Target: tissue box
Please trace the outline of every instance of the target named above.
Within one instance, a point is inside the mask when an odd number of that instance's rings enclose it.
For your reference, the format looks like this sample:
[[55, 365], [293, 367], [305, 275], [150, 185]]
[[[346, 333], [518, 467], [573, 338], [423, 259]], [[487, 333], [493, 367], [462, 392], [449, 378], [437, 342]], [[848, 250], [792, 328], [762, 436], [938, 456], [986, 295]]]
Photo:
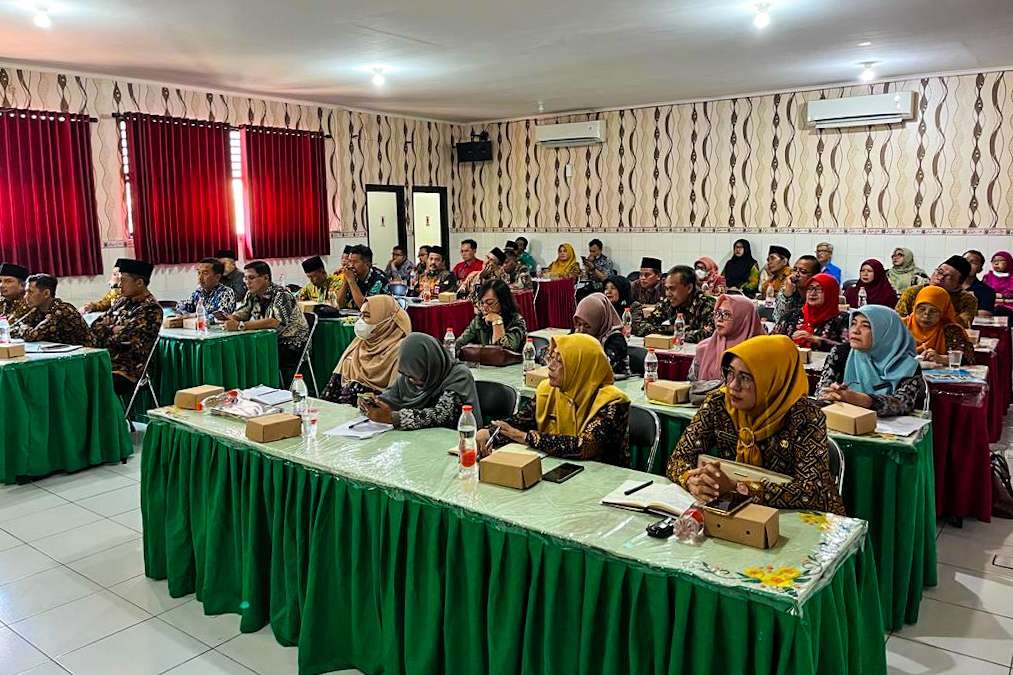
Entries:
[[439, 302], [444, 303], [449, 303], [456, 302], [458, 298], [456, 292], [441, 292], [438, 296]]
[[479, 481], [523, 490], [528, 488], [541, 480], [542, 472], [540, 457], [537, 453], [525, 450], [497, 450], [479, 462]]
[[807, 348], [799, 347], [798, 350], [800, 355], [800, 359], [803, 364], [809, 364], [811, 361], [811, 349]]
[[877, 422], [877, 416], [875, 412], [870, 410], [842, 402], [837, 402], [823, 408], [826, 419], [828, 429], [852, 435], [861, 435], [874, 432]]
[[524, 385], [531, 388], [537, 387], [540, 382], [547, 379], [549, 375], [547, 366], [536, 368], [524, 374]]
[[687, 403], [689, 400], [689, 396], [691, 385], [689, 382], [680, 382], [664, 380], [657, 380], [646, 385], [646, 398], [653, 401], [669, 404]]
[[201, 385], [199, 386], [178, 390], [175, 395], [174, 400], [175, 407], [191, 410], [198, 410], [200, 402], [207, 397], [223, 393], [224, 391], [223, 387], [211, 385]]
[[676, 342], [674, 336], [658, 334], [651, 334], [644, 337], [644, 347], [664, 350], [672, 350]]
[[13, 342], [9, 343], [0, 343], [0, 359], [12, 359], [22, 357], [26, 355], [25, 347], [23, 342]]
[[172, 329], [178, 329], [183, 328], [184, 322], [183, 317], [179, 316], [171, 316], [163, 318], [162, 326], [163, 328]]
[[300, 436], [302, 420], [298, 416], [288, 413], [276, 413], [252, 418], [247, 421], [245, 434], [248, 439], [257, 442], [270, 442], [282, 439]]
[[722, 515], [703, 509], [705, 531], [708, 536], [722, 539], [762, 549], [770, 548], [776, 545], [779, 539], [779, 510], [751, 503], [730, 515]]

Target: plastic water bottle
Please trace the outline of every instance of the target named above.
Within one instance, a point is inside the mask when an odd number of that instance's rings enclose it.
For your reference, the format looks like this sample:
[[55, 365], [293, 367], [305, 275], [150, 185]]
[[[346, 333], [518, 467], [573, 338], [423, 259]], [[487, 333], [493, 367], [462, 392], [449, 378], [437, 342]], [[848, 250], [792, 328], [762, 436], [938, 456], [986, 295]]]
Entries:
[[471, 481], [478, 481], [477, 443], [476, 439], [477, 431], [477, 425], [472, 405], [464, 405], [458, 424], [459, 442], [459, 456], [458, 477]]
[[681, 347], [685, 342], [686, 322], [683, 313], [678, 313], [675, 321], [673, 325], [673, 333], [675, 345]]
[[534, 344], [533, 339], [528, 337], [522, 352], [523, 362], [523, 372], [526, 373], [536, 368], [535, 358], [536, 356], [536, 350]]
[[689, 507], [676, 521], [674, 527], [674, 534], [680, 542], [689, 543], [694, 543], [703, 537], [704, 529], [704, 517], [702, 512], [699, 508], [693, 507]]
[[443, 345], [452, 360], [456, 359], [455, 335], [452, 329], [448, 328], [444, 336]]
[[775, 293], [774, 288], [769, 283], [765, 295], [765, 303], [766, 307], [771, 308], [775, 307]]
[[630, 308], [626, 307], [623, 312], [622, 317], [622, 328], [623, 336], [627, 338], [631, 335], [632, 329], [632, 314]]
[[199, 335], [208, 335], [208, 316], [206, 308], [202, 298], [198, 298], [195, 314], [196, 316], [196, 329]]
[[10, 325], [8, 320], [6, 316], [0, 316], [0, 343], [6, 343], [10, 342]]
[[858, 306], [861, 307], [865, 306], [867, 303], [867, 292], [865, 287], [859, 288], [858, 297]]
[[654, 348], [649, 348], [644, 363], [644, 376], [645, 384], [648, 383], [657, 381], [658, 377], [658, 361]]
[[307, 404], [306, 400], [308, 396], [308, 390], [301, 373], [296, 374], [290, 389], [292, 395], [293, 407], [293, 414], [302, 416], [305, 411]]

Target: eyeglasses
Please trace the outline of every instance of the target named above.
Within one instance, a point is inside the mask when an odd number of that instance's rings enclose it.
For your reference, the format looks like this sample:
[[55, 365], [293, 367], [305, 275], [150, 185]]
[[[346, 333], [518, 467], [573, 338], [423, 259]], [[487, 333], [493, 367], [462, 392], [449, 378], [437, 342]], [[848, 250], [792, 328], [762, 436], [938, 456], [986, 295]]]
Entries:
[[924, 304], [916, 306], [915, 310], [915, 314], [928, 318], [941, 316], [941, 310], [931, 305]]
[[817, 248], [816, 251], [818, 253], [832, 253], [832, 249], [824, 248]]
[[729, 320], [733, 318], [733, 313], [728, 310], [716, 310], [713, 315], [714, 321], [725, 320]]
[[753, 376], [749, 373], [737, 371], [729, 366], [723, 369], [723, 375], [726, 385], [730, 385], [737, 380], [739, 387], [743, 389], [748, 389], [753, 387], [755, 383]]
[[818, 295], [823, 295], [823, 291], [822, 287], [818, 286], [811, 286], [807, 288], [807, 294]]

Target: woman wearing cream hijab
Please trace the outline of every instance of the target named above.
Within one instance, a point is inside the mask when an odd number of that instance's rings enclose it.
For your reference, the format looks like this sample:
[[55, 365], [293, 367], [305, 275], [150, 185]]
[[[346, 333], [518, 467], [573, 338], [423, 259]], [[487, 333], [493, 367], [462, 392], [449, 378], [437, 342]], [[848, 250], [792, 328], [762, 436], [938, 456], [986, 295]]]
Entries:
[[323, 399], [338, 403], [355, 404], [357, 395], [363, 393], [377, 393], [386, 389], [398, 374], [399, 345], [412, 330], [410, 318], [391, 295], [377, 295], [368, 297], [360, 309], [360, 316], [355, 325], [356, 338], [347, 347], [322, 394]]
[[[825, 417], [817, 404], [808, 398], [808, 382], [797, 347], [786, 335], [756, 336], [727, 350], [722, 360], [725, 386], [708, 397], [679, 440], [669, 463], [667, 476], [687, 489], [696, 498], [705, 501], [732, 491], [749, 494], [757, 503], [777, 508], [816, 510], [844, 514], [844, 506], [830, 471]], [[733, 482], [719, 469], [719, 463], [708, 463], [698, 468], [698, 458], [702, 454], [758, 466], [790, 476], [792, 480], [782, 486], [766, 481]]]

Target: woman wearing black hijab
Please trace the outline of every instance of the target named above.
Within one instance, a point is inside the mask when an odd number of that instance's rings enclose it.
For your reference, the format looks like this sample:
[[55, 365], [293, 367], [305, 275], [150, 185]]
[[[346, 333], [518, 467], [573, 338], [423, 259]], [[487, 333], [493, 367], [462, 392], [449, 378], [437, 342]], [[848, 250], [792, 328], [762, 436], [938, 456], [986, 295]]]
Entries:
[[752, 257], [750, 243], [744, 239], [734, 241], [733, 250], [733, 255], [725, 265], [722, 273], [725, 278], [728, 288], [738, 288], [746, 296], [751, 298], [756, 295], [759, 285], [759, 267], [756, 260]]
[[628, 279], [620, 275], [612, 275], [606, 279], [604, 293], [616, 310], [617, 314], [621, 317], [625, 309], [632, 305], [632, 292], [631, 285]]

